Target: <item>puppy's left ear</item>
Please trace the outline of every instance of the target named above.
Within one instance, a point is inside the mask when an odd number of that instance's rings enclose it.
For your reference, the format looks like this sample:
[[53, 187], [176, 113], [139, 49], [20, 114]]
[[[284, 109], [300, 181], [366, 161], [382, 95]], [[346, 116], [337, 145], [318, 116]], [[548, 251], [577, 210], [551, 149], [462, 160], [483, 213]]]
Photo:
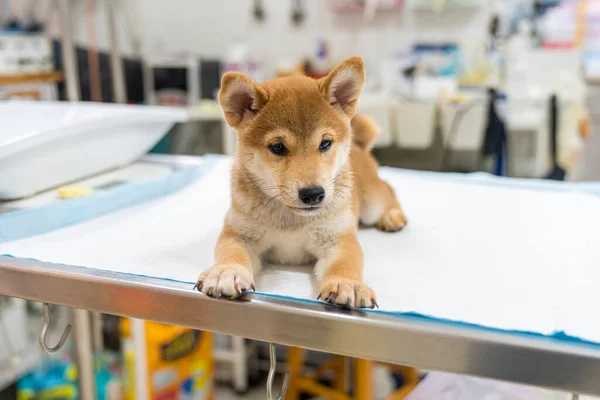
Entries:
[[320, 85], [320, 89], [326, 100], [337, 110], [343, 113], [350, 118], [354, 116], [357, 104], [365, 79], [365, 70], [364, 63], [361, 57], [353, 57], [344, 61], [340, 64], [327, 76], [321, 79]]

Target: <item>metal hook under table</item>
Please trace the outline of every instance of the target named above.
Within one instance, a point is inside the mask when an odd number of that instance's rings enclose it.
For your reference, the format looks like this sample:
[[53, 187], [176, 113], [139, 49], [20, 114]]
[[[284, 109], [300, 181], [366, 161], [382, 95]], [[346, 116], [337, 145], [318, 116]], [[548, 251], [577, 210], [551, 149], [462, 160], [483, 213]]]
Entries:
[[290, 378], [290, 373], [286, 372], [282, 386], [280, 394], [275, 398], [273, 397], [272, 390], [274, 378], [276, 370], [276, 356], [275, 347], [273, 343], [269, 343], [270, 364], [268, 376], [266, 390], [267, 388], [267, 400], [283, 400], [287, 391]]
[[71, 330], [72, 326], [68, 324], [63, 333], [57, 345], [53, 347], [48, 347], [45, 342], [46, 338], [46, 334], [50, 324], [50, 318], [49, 307], [48, 303], [43, 303], [43, 308], [44, 324], [40, 333], [39, 342], [42, 349], [47, 353], [54, 353], [60, 350], [63, 346]]

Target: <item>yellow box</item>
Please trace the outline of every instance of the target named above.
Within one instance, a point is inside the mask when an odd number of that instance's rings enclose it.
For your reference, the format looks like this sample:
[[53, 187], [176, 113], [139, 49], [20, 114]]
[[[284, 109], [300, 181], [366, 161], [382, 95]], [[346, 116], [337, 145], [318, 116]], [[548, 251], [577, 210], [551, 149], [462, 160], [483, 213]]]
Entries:
[[[208, 332], [203, 332], [191, 329], [152, 322], [145, 322], [148, 391], [152, 400], [212, 400], [214, 396], [213, 378], [214, 374], [214, 360], [212, 350], [212, 335]], [[122, 318], [121, 323], [123, 362], [123, 369], [124, 399], [129, 400], [135, 400], [135, 353], [131, 331], [131, 319]]]

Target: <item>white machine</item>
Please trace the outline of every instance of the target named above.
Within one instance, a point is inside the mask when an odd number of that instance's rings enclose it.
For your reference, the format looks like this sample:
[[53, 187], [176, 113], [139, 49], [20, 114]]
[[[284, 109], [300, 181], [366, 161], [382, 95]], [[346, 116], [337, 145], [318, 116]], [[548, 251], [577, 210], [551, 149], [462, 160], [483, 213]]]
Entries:
[[0, 118], [2, 125], [0, 136], [0, 200], [24, 198], [45, 190], [132, 163], [153, 147], [175, 123], [187, 120], [187, 111], [175, 108], [83, 103], [33, 102], [7, 102], [0, 105]]

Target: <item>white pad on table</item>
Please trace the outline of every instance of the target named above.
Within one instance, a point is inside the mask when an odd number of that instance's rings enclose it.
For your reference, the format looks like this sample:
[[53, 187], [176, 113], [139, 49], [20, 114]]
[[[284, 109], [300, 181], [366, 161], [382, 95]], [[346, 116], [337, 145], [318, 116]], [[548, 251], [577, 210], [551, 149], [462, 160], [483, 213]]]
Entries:
[[[600, 302], [600, 197], [576, 191], [522, 188], [523, 184], [509, 185], [510, 180], [493, 179], [494, 184], [456, 178], [450, 174], [418, 173], [382, 168], [381, 175], [395, 188], [409, 219], [409, 225], [399, 233], [382, 233], [372, 229], [360, 230], [359, 235], [365, 256], [365, 281], [376, 291], [381, 310], [392, 312], [415, 312], [436, 318], [476, 324], [492, 328], [548, 334], [559, 331], [600, 344], [600, 326], [589, 311]], [[223, 159], [190, 185], [173, 194], [42, 235], [0, 244], [0, 253], [45, 261], [176, 280], [193, 283], [200, 272], [213, 264], [213, 251], [229, 202], [231, 160]], [[265, 268], [257, 281], [257, 291], [302, 299], [315, 299], [318, 292], [310, 267], [270, 267]]]

